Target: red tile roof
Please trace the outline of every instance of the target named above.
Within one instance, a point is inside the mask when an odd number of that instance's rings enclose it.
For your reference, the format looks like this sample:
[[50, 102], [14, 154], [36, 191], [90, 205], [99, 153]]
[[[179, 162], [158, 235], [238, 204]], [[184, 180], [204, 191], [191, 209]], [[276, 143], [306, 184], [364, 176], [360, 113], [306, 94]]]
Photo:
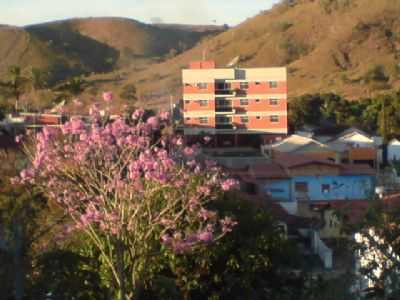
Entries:
[[341, 167], [341, 175], [376, 175], [376, 171], [370, 165], [364, 164], [342, 164]]
[[280, 152], [275, 152], [274, 155], [273, 160], [278, 164], [286, 168], [293, 168], [301, 166], [303, 166], [311, 164], [320, 164], [327, 165], [335, 167], [341, 167], [339, 165], [329, 160], [317, 158], [305, 155], [297, 154], [286, 153]]
[[270, 163], [260, 164], [258, 164], [251, 167], [250, 166], [249, 173], [256, 179], [280, 179], [289, 178], [288, 174], [286, 172], [282, 166], [277, 163], [273, 162]]

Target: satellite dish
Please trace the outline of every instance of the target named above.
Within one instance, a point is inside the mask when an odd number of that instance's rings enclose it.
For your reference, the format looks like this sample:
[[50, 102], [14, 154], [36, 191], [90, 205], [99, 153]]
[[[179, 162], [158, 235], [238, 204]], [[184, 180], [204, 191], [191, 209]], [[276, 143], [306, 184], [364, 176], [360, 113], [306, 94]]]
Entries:
[[238, 64], [240, 60], [240, 56], [241, 55], [237, 56], [230, 61], [226, 66], [228, 67], [232, 67]]

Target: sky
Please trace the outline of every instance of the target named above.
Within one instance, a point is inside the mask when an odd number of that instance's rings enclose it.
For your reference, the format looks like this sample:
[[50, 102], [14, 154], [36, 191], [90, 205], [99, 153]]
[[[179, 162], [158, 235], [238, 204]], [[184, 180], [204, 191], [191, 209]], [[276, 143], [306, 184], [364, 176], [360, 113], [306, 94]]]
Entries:
[[243, 21], [247, 18], [255, 15], [262, 10], [268, 9], [275, 3], [279, 2], [279, 0], [62, 0], [0, 0], [0, 24], [16, 25], [20, 26], [45, 22], [76, 17], [87, 17], [110, 16], [126, 17], [149, 23], [156, 21], [162, 21], [166, 23], [203, 24], [224, 24], [235, 25]]

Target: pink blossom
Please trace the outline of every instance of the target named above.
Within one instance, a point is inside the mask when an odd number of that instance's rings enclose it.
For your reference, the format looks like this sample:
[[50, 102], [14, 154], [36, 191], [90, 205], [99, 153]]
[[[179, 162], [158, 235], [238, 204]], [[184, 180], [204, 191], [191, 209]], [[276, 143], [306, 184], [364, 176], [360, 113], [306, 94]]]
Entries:
[[170, 119], [170, 113], [168, 112], [161, 112], [159, 115], [159, 116], [162, 121], [166, 121]]
[[164, 243], [166, 245], [170, 245], [172, 243], [172, 239], [169, 235], [165, 234], [161, 236], [161, 240], [163, 244]]
[[212, 232], [206, 231], [204, 231], [198, 234], [198, 239], [203, 242], [208, 243], [212, 241], [213, 240], [213, 236]]
[[23, 136], [21, 135], [17, 135], [15, 138], [16, 143], [21, 143]]
[[224, 219], [220, 220], [220, 222], [222, 226], [222, 232], [224, 233], [228, 233], [232, 231], [233, 227], [239, 224], [230, 217], [225, 217]]
[[110, 91], [106, 92], [104, 92], [102, 96], [103, 96], [103, 100], [106, 102], [111, 102], [113, 99], [113, 93]]
[[221, 187], [223, 191], [227, 191], [238, 186], [238, 181], [234, 179], [228, 179], [224, 180], [221, 184]]
[[144, 113], [144, 110], [142, 109], [138, 109], [132, 114], [131, 118], [134, 120], [137, 120], [143, 117]]
[[149, 124], [152, 128], [154, 130], [158, 129], [160, 126], [159, 120], [158, 118], [153, 116], [153, 117], [148, 118], [148, 119], [146, 123]]
[[212, 138], [208, 136], [205, 136], [204, 139], [205, 142], [208, 143], [212, 140]]
[[189, 156], [193, 156], [195, 152], [193, 148], [191, 147], [185, 147], [183, 151], [184, 155]]

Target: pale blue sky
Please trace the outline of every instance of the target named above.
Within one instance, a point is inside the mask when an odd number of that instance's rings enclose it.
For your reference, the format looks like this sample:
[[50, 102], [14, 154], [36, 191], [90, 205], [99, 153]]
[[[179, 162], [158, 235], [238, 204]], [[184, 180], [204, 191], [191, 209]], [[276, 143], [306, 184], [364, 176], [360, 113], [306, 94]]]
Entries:
[[118, 16], [131, 18], [150, 23], [153, 18], [160, 18], [166, 23], [207, 24], [212, 24], [215, 19], [217, 24], [227, 23], [230, 25], [235, 25], [256, 14], [261, 10], [268, 9], [275, 3], [279, 2], [279, 0], [61, 0], [0, 0], [0, 24], [19, 25], [24, 25], [56, 20], [74, 17]]

